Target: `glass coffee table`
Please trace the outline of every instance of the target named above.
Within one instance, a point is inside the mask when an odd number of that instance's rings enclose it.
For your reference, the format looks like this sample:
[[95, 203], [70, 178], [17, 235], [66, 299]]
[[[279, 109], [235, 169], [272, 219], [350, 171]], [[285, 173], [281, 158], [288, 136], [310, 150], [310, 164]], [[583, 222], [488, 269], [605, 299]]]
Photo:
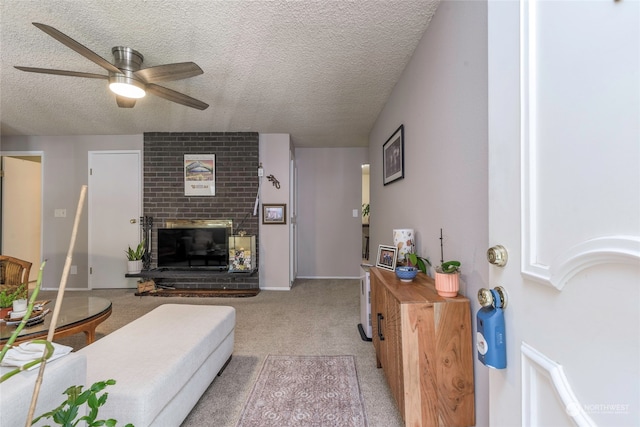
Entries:
[[[82, 297], [64, 297], [58, 317], [57, 325], [53, 340], [81, 332], [85, 333], [87, 345], [94, 342], [96, 327], [110, 316], [112, 311], [112, 302], [104, 298], [89, 296]], [[14, 344], [25, 341], [47, 337], [49, 328], [53, 315], [56, 300], [54, 299], [44, 307], [50, 311], [44, 318], [44, 322], [28, 327], [23, 328]], [[18, 326], [8, 325], [4, 321], [0, 321], [0, 347], [1, 349]]]

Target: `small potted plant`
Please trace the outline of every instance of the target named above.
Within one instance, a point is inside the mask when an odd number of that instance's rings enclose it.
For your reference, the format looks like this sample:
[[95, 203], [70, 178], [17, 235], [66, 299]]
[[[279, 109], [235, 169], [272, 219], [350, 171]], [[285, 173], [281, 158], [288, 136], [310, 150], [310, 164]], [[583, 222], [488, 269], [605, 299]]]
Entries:
[[128, 274], [137, 274], [141, 272], [142, 268], [142, 259], [144, 255], [146, 250], [145, 246], [145, 242], [143, 239], [134, 250], [130, 245], [125, 252], [127, 256], [128, 264]]
[[441, 296], [446, 297], [456, 297], [459, 289], [459, 283], [460, 261], [451, 261], [442, 262], [441, 265], [435, 268], [435, 285], [437, 293]]
[[15, 300], [24, 299], [26, 284], [22, 284], [16, 288], [5, 290], [0, 291], [0, 318], [6, 317], [11, 310], [12, 312], [13, 303]]

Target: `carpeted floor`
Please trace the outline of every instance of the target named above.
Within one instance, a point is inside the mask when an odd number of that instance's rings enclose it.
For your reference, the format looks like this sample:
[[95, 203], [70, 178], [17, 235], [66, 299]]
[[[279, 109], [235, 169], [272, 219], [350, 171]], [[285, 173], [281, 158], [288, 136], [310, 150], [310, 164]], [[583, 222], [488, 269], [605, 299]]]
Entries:
[[303, 427], [321, 426], [334, 427], [367, 427], [367, 421], [359, 386], [354, 356], [299, 356], [269, 355], [263, 365], [236, 427], [288, 427], [292, 426]]
[[[183, 423], [183, 427], [200, 427], [205, 426], [234, 427], [240, 418], [243, 407], [254, 385], [260, 369], [268, 355], [354, 355], [368, 423], [372, 427], [399, 427], [404, 425], [394, 403], [381, 369], [377, 369], [374, 350], [371, 343], [361, 340], [357, 327], [360, 322], [359, 293], [360, 284], [358, 280], [298, 280], [290, 291], [261, 291], [256, 297], [233, 298], [138, 297], [133, 289], [99, 290], [89, 291], [90, 295], [108, 298], [113, 302], [113, 315], [97, 328], [98, 339], [162, 304], [169, 303], [227, 305], [235, 307], [237, 311], [234, 352], [232, 360], [221, 376], [215, 379]], [[85, 345], [83, 333], [58, 340], [62, 344], [69, 345], [77, 349]], [[179, 344], [179, 335], [167, 337], [167, 345], [174, 343]], [[41, 292], [42, 299], [54, 296], [49, 292]], [[127, 420], [117, 420], [124, 424]]]

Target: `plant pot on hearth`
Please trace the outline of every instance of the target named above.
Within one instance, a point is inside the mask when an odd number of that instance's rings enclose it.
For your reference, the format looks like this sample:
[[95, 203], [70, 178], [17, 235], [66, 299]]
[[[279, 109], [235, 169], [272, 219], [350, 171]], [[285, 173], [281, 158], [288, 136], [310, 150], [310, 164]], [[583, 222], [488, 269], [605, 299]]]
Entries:
[[449, 262], [444, 262], [438, 267], [436, 267], [435, 278], [435, 287], [438, 294], [443, 297], [456, 297], [459, 290], [460, 262], [456, 261], [447, 261]]
[[142, 268], [142, 260], [134, 260], [132, 261], [128, 261], [127, 264], [127, 270], [128, 274], [138, 274], [141, 272]]
[[138, 274], [141, 272], [143, 263], [142, 259], [146, 251], [144, 239], [138, 245], [135, 250], [129, 246], [125, 252], [127, 256], [128, 263], [127, 264], [127, 270], [128, 274]]

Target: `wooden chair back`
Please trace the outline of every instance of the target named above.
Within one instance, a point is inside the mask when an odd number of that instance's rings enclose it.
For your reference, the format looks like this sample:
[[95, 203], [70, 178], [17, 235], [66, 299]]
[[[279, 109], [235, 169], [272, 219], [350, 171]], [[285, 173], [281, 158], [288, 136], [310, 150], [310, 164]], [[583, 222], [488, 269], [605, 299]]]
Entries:
[[32, 263], [6, 255], [0, 255], [0, 290], [2, 291], [13, 292], [23, 284], [27, 284], [24, 288], [23, 297], [28, 298], [28, 285], [30, 270]]

